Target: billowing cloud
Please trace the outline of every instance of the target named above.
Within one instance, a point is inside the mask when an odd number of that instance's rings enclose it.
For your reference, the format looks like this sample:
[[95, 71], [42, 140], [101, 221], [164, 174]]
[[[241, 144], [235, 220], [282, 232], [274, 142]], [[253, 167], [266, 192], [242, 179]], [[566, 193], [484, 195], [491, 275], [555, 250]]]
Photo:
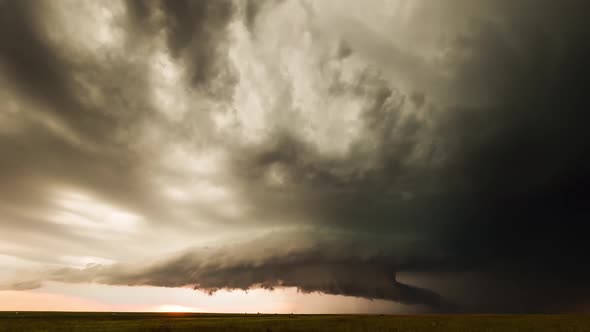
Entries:
[[[431, 310], [452, 310], [453, 305], [434, 292], [405, 284], [396, 280], [398, 265], [395, 254], [373, 245], [369, 248], [367, 243], [352, 242], [343, 236], [320, 236], [303, 232], [272, 233], [248, 242], [217, 248], [191, 249], [151, 263], [102, 265], [91, 264], [83, 268], [60, 268], [38, 271], [29, 280], [8, 283], [3, 287], [13, 289], [31, 289], [39, 287], [44, 280], [71, 283], [91, 282], [112, 285], [173, 287], [192, 287], [212, 294], [220, 289], [247, 290], [259, 287], [272, 290], [277, 287], [295, 287], [303, 293], [316, 292], [328, 294], [390, 300], [412, 305], [425, 305]], [[297, 242], [286, 243], [285, 236]]]
[[9, 270], [30, 269], [32, 278], [13, 279], [3, 287], [18, 289], [35, 288], [45, 280], [171, 287], [193, 286], [202, 290], [294, 287], [306, 291], [390, 300], [440, 310], [519, 312], [584, 310], [590, 293], [589, 272], [583, 257], [589, 248], [584, 237], [589, 170], [586, 91], [590, 50], [585, 1], [457, 1], [447, 4], [401, 0], [358, 2], [268, 1], [264, 2], [198, 1], [77, 1], [67, 5], [53, 2], [0, 1], [0, 162], [2, 166], [0, 193], [0, 254], [11, 257]]

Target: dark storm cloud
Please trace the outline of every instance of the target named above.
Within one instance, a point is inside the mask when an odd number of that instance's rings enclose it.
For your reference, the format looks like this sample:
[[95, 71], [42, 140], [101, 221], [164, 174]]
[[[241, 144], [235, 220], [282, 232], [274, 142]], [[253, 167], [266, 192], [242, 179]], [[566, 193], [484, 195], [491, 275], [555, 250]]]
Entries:
[[[236, 11], [236, 5], [231, 1], [224, 0], [218, 1], [152, 1], [130, 0], [126, 4], [131, 15], [136, 19], [137, 29], [154, 23], [164, 30], [166, 34], [168, 48], [173, 57], [183, 59], [189, 73], [191, 82], [197, 87], [215, 96], [229, 98], [232, 93], [225, 90], [238, 80], [231, 65], [227, 61], [227, 51], [226, 28], [233, 18]], [[153, 17], [155, 10], [160, 10], [164, 15], [164, 19], [156, 22], [147, 21]], [[255, 15], [256, 9], [250, 9], [248, 17]]]
[[[453, 305], [434, 292], [405, 284], [396, 280], [397, 265], [395, 257], [373, 245], [350, 241], [350, 235], [322, 236], [320, 242], [316, 233], [289, 232], [260, 237], [251, 242], [214, 249], [191, 250], [151, 264], [134, 265], [90, 266], [84, 269], [62, 268], [44, 272], [46, 280], [65, 282], [96, 282], [101, 284], [138, 286], [143, 285], [166, 287], [190, 287], [212, 294], [219, 290], [248, 290], [254, 288], [296, 287], [300, 291], [306, 293], [317, 292], [366, 298], [391, 300], [405, 304], [426, 306], [430, 310], [446, 311], [453, 310]], [[39, 288], [42, 280], [32, 280], [4, 286], [15, 289]], [[284, 244], [287, 237], [291, 240], [297, 239], [299, 243]]]
[[168, 44], [173, 55], [177, 55], [193, 43], [189, 57], [189, 61], [193, 66], [192, 81], [199, 86], [207, 83], [214, 77], [222, 75], [231, 75], [223, 64], [215, 61], [218, 56], [225, 56], [224, 52], [218, 49], [218, 44], [223, 35], [218, 33], [228, 24], [234, 9], [231, 1], [219, 1], [213, 2], [177, 1], [173, 2], [163, 1], [163, 7], [169, 19], [167, 23]]
[[[347, 27], [337, 49], [339, 61], [361, 61], [363, 53], [384, 66], [389, 61], [405, 68], [402, 77], [416, 75], [421, 86], [403, 92], [387, 70], [374, 70], [372, 63], [346, 81], [336, 74], [325, 99], [345, 97], [361, 101], [361, 116], [349, 124], [359, 128], [359, 135], [342, 155], [326, 153], [325, 148], [299, 133], [296, 120], [267, 128], [270, 134], [257, 144], [221, 140], [229, 153], [229, 174], [223, 179], [239, 197], [245, 211], [238, 221], [212, 218], [220, 224], [244, 228], [297, 226], [331, 231], [297, 236], [278, 232], [242, 246], [190, 251], [153, 264], [94, 265], [84, 269], [49, 269], [38, 279], [19, 281], [7, 287], [22, 289], [38, 287], [40, 280], [171, 287], [192, 286], [203, 290], [296, 287], [305, 292], [322, 292], [426, 305], [435, 310], [450, 311], [454, 302], [460, 311], [512, 312], [581, 311], [590, 299], [590, 272], [584, 257], [590, 250], [587, 239], [590, 138], [587, 89], [590, 75], [590, 34], [586, 23], [587, 1], [457, 2], [449, 6], [466, 15], [469, 29], [451, 36], [447, 51], [438, 61], [449, 75], [425, 85], [427, 62], [373, 37], [370, 30]], [[195, 128], [169, 124], [144, 97], [147, 63], [131, 63], [121, 59], [101, 65], [88, 59], [73, 61], [66, 50], [51, 44], [39, 27], [39, 9], [24, 1], [0, 1], [0, 67], [19, 96], [47, 105], [49, 114], [73, 132], [76, 139], [65, 139], [32, 114], [19, 120], [27, 124], [18, 134], [0, 132], [0, 160], [3, 166], [0, 213], [11, 218], [6, 229], [24, 227], [86, 244], [80, 234], [23, 214], [28, 208], [48, 205], [44, 192], [31, 189], [52, 181], [80, 184], [156, 219], [153, 225], [175, 222], [172, 214], [145, 179], [154, 173], [142, 171], [149, 160], [127, 145], [137, 135], [135, 123], [163, 123], [172, 132], [179, 127], [184, 135], [208, 130], [210, 122]], [[150, 40], [146, 36], [164, 31], [166, 49], [190, 76], [191, 89], [230, 104], [238, 77], [228, 59], [227, 26], [235, 19], [238, 5], [228, 1], [127, 1], [129, 45]], [[94, 86], [104, 89], [104, 103], [93, 106], [79, 100], [73, 73], [92, 76]], [[263, 4], [250, 2], [245, 5], [245, 24], [251, 31]], [[297, 110], [289, 88], [272, 118]], [[399, 275], [411, 275], [431, 291], [401, 283]], [[432, 97], [445, 95], [444, 105]], [[442, 91], [427, 91], [432, 86]]]
[[[258, 202], [272, 202], [271, 209], [261, 205], [260, 213], [267, 219], [288, 223], [293, 222], [365, 228], [372, 230], [383, 228], [387, 230], [401, 232], [400, 225], [407, 224], [408, 237], [415, 232], [422, 233], [420, 215], [430, 214], [420, 208], [428, 201], [434, 186], [432, 172], [437, 167], [433, 163], [434, 142], [421, 138], [428, 135], [431, 129], [412, 114], [407, 112], [408, 104], [406, 96], [391, 86], [374, 71], [362, 71], [356, 82], [339, 87], [336, 93], [341, 94], [349, 93], [361, 97], [365, 102], [360, 119], [363, 137], [351, 145], [349, 154], [343, 157], [332, 157], [324, 155], [317, 147], [288, 130], [276, 130], [268, 141], [240, 153], [236, 152], [233, 173], [245, 182], [237, 184], [243, 186], [254, 206], [259, 206]], [[278, 186], [268, 182], [273, 173], [278, 173], [285, 181]]]
[[256, 18], [260, 10], [266, 3], [266, 1], [262, 0], [264, 1], [246, 1], [245, 10], [244, 17], [245, 15], [245, 23], [249, 30], [252, 31], [254, 27]]
[[517, 282], [533, 296], [517, 299], [507, 297], [503, 303], [496, 302], [492, 310], [504, 310], [513, 305], [521, 310], [555, 310], [554, 302], [584, 303], [588, 300], [590, 286], [586, 281], [590, 273], [581, 256], [589, 249], [583, 235], [588, 214], [585, 210], [589, 180], [590, 160], [584, 151], [588, 150], [590, 138], [584, 124], [589, 120], [586, 110], [589, 105], [585, 87], [588, 81], [590, 45], [582, 11], [588, 8], [584, 2], [567, 1], [560, 5], [550, 2], [524, 2], [514, 6], [498, 6], [508, 12], [506, 27], [483, 21], [479, 28], [461, 47], [461, 51], [470, 53], [471, 57], [463, 63], [459, 73], [460, 89], [473, 97], [488, 101], [482, 108], [454, 108], [444, 130], [451, 153], [448, 168], [440, 175], [446, 178], [445, 185], [453, 191], [462, 210], [451, 216], [453, 226], [445, 232], [448, 244], [465, 263], [496, 266], [489, 274], [498, 273], [498, 284]]
[[274, 6], [284, 2], [284, 0], [247, 0], [242, 2], [244, 9], [243, 8], [244, 23], [249, 31], [255, 38], [255, 29], [256, 21], [258, 17], [266, 8]]
[[[425, 259], [407, 262], [402, 269], [406, 271], [438, 272], [481, 271], [481, 283], [473, 282], [463, 310], [504, 311], [545, 311], [580, 310], [590, 297], [589, 270], [583, 258], [590, 248], [585, 240], [590, 162], [586, 152], [590, 149], [587, 125], [590, 38], [584, 16], [588, 6], [583, 1], [567, 1], [563, 3], [527, 1], [516, 4], [486, 3], [488, 11], [470, 23], [473, 31], [459, 35], [446, 58], [456, 78], [446, 86], [455, 96], [450, 106], [424, 106], [425, 95], [416, 94], [408, 98], [381, 82], [360, 78], [355, 91], [369, 101], [363, 112], [364, 136], [351, 150], [350, 158], [333, 158], [322, 155], [315, 147], [285, 130], [274, 135], [271, 140], [241, 156], [237, 173], [242, 175], [253, 206], [262, 206], [258, 216], [284, 222], [298, 221], [397, 236], [392, 242], [409, 241], [426, 252]], [[403, 108], [409, 107], [407, 99], [417, 108], [432, 107], [432, 127], [416, 118], [400, 116]], [[522, 297], [499, 291], [488, 302], [483, 279], [494, 289], [511, 288], [513, 283], [520, 285]], [[266, 181], [268, 173], [279, 170], [285, 181], [281, 186], [272, 186]], [[373, 166], [365, 168], [361, 161], [371, 160], [368, 151], [377, 151]], [[340, 94], [350, 87], [340, 86]]]
[[40, 102], [50, 104], [50, 111], [64, 120], [68, 126], [81, 126], [84, 133], [89, 134], [92, 128], [103, 128], [108, 120], [93, 112], [85, 112], [85, 107], [72, 95], [71, 86], [71, 72], [75, 71], [74, 66], [60, 50], [52, 48], [48, 40], [42, 33], [42, 27], [38, 21], [39, 7], [28, 1], [5, 1], [0, 4], [2, 8], [0, 44], [0, 68], [14, 80], [14, 84], [28, 97]]

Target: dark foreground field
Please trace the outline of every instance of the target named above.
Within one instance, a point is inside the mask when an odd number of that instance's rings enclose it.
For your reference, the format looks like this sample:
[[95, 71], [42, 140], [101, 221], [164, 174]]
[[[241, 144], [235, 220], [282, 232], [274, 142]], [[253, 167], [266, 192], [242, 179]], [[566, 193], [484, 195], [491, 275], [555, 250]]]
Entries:
[[277, 332], [284, 331], [532, 331], [567, 331], [574, 332], [590, 331], [590, 316], [562, 315], [472, 315], [426, 316], [364, 315], [273, 315], [254, 314], [244, 315], [222, 314], [171, 314], [149, 313], [79, 313], [47, 312], [0, 312], [0, 332], [11, 331], [29, 331], [33, 332], [48, 331], [150, 331], [156, 332], [179, 331], [273, 331]]

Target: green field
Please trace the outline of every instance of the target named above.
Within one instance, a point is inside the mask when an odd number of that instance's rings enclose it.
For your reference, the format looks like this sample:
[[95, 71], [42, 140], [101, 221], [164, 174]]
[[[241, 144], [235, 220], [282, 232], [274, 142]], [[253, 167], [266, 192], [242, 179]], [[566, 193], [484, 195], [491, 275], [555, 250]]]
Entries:
[[260, 331], [264, 332], [297, 331], [505, 331], [565, 331], [574, 332], [590, 331], [590, 316], [574, 315], [432, 315], [418, 316], [378, 315], [299, 315], [251, 314], [247, 315], [225, 314], [171, 314], [149, 313], [82, 313], [48, 312], [0, 312], [0, 332], [11, 331], [29, 331], [33, 332], [48, 331], [138, 331], [166, 332], [179, 331]]

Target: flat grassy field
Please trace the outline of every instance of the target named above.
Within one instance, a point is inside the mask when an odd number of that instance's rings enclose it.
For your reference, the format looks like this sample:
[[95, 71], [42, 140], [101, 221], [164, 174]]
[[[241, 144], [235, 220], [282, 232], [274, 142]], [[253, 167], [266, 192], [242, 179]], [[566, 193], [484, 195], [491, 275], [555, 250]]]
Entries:
[[0, 312], [0, 332], [11, 331], [43, 332], [56, 331], [143, 331], [162, 332], [185, 331], [259, 331], [263, 332], [300, 331], [455, 331], [560, 331], [576, 332], [590, 331], [590, 316], [574, 315], [430, 315], [408, 316], [386, 315], [291, 315], [257, 314], [242, 315], [232, 314], [194, 314], [182, 313], [176, 314], [154, 313], [81, 313], [57, 312]]

